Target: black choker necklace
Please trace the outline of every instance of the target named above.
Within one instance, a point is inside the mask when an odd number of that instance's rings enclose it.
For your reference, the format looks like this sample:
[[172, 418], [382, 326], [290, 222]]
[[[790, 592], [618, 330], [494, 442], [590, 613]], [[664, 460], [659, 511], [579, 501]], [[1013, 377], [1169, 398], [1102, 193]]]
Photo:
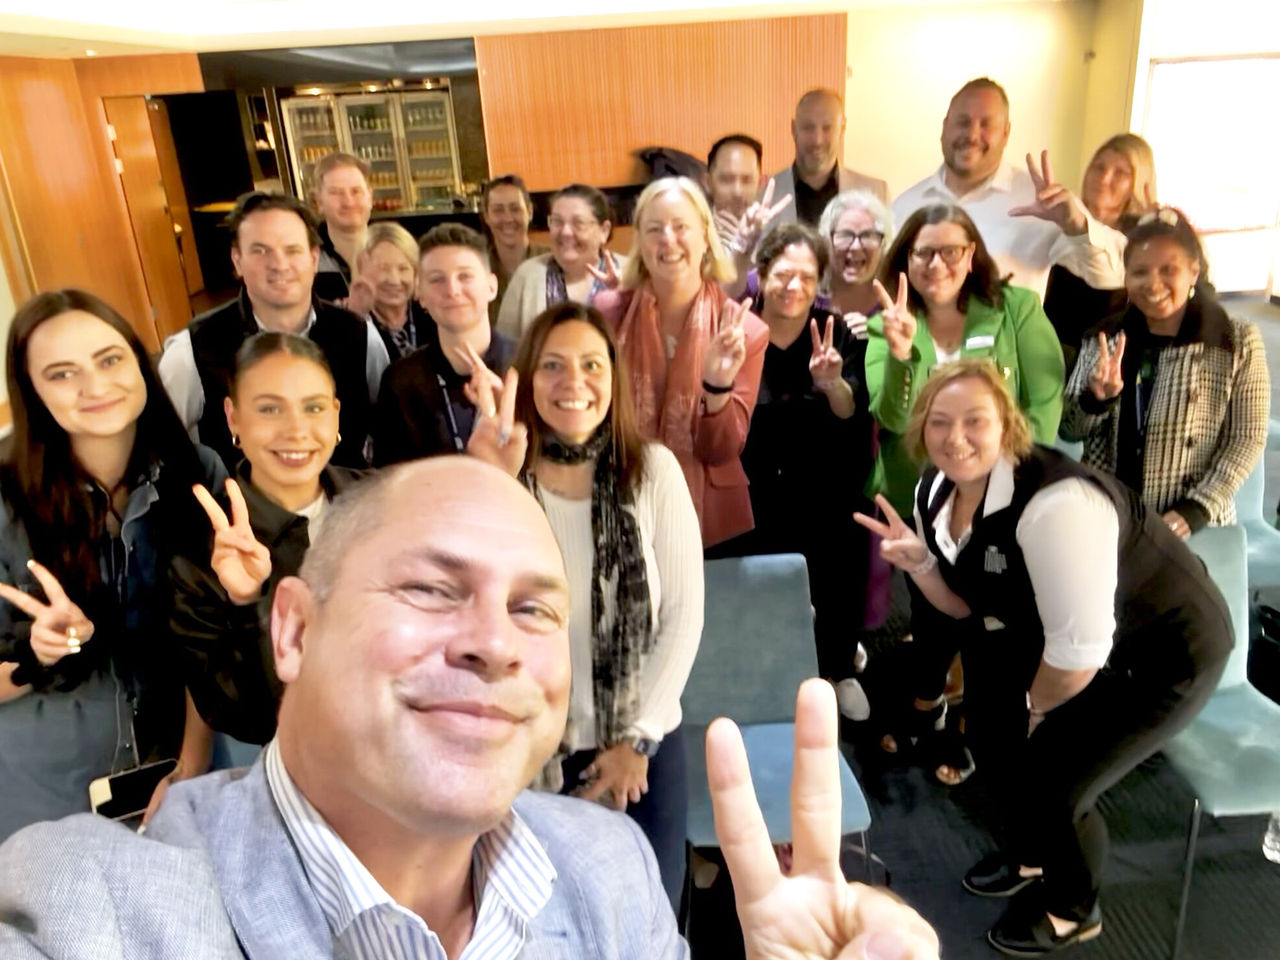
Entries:
[[568, 443], [549, 433], [542, 438], [539, 455], [548, 460], [557, 463], [570, 465], [583, 463], [597, 458], [611, 440], [611, 430], [607, 424], [602, 424], [588, 440], [581, 444]]

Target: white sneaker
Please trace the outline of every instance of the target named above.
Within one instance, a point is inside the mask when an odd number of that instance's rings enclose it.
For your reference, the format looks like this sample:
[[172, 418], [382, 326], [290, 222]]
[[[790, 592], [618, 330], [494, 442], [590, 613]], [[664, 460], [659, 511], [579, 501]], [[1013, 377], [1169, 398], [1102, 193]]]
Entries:
[[836, 684], [836, 695], [841, 714], [853, 721], [863, 721], [869, 718], [871, 711], [869, 701], [859, 681], [854, 678], [848, 678]]

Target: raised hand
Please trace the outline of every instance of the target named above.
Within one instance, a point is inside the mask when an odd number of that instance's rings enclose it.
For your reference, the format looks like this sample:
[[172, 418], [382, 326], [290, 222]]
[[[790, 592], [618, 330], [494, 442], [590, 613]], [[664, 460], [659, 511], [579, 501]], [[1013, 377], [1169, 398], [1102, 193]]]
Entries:
[[794, 764], [791, 789], [792, 865], [787, 876], [782, 873], [756, 799], [741, 735], [730, 719], [718, 718], [708, 729], [706, 741], [708, 781], [720, 846], [732, 879], [747, 960], [860, 960], [865, 957], [891, 957], [895, 960], [936, 960], [939, 955], [938, 937], [920, 915], [888, 892], [845, 880], [839, 865], [841, 810], [837, 740], [837, 707], [833, 688], [824, 680], [810, 679], [800, 687], [796, 705]]
[[911, 571], [929, 559], [929, 550], [922, 538], [902, 520], [884, 495], [876, 494], [875, 501], [885, 516], [887, 523], [857, 511], [853, 515], [854, 520], [881, 538], [881, 554], [887, 561], [903, 570]]
[[856, 339], [865, 340], [868, 338], [868, 333], [867, 318], [864, 314], [857, 312], [844, 313], [843, 319], [848, 330]]
[[11, 585], [0, 583], [0, 596], [32, 619], [29, 640], [33, 654], [43, 666], [51, 666], [67, 655], [79, 653], [82, 645], [92, 638], [94, 626], [75, 603], [70, 600], [55, 577], [42, 565], [33, 559], [26, 564], [45, 592], [49, 603], [44, 603]]
[[713, 333], [704, 355], [703, 380], [715, 386], [731, 386], [746, 358], [745, 332], [743, 326], [743, 319], [750, 310], [751, 298], [746, 296], [735, 308], [726, 303], [721, 312], [718, 330]]
[[649, 788], [647, 778], [649, 760], [627, 743], [621, 743], [607, 749], [599, 751], [592, 763], [583, 773], [586, 783], [574, 792], [579, 798], [603, 803], [619, 811], [624, 811], [629, 804], [637, 804]]
[[908, 281], [905, 273], [900, 273], [896, 299], [891, 299], [886, 289], [878, 280], [873, 280], [873, 287], [881, 304], [884, 335], [892, 356], [902, 362], [909, 362], [911, 358], [917, 326], [917, 321], [909, 306], [908, 297]]
[[1068, 235], [1081, 235], [1087, 231], [1087, 216], [1083, 204], [1073, 192], [1055, 179], [1048, 152], [1044, 150], [1041, 155], [1040, 170], [1036, 168], [1031, 153], [1026, 155], [1027, 166], [1035, 189], [1036, 199], [1030, 204], [1009, 209], [1009, 216], [1031, 216], [1057, 224]]
[[362, 275], [358, 275], [351, 280], [348, 297], [338, 300], [336, 304], [362, 317], [372, 312], [375, 301], [375, 291], [373, 281]]
[[257, 540], [253, 533], [245, 500], [237, 482], [229, 477], [226, 481], [226, 489], [232, 512], [230, 520], [203, 485], [194, 485], [193, 493], [209, 518], [214, 530], [214, 541], [210, 565], [231, 601], [238, 605], [246, 605], [256, 602], [261, 596], [262, 587], [270, 575], [272, 564], [269, 550]]
[[751, 204], [740, 218], [721, 210], [715, 214], [715, 225], [725, 246], [731, 253], [741, 256], [749, 254], [755, 247], [768, 224], [794, 200], [790, 193], [774, 204], [775, 180], [771, 177], [760, 200]]
[[607, 289], [616, 289], [621, 283], [613, 257], [608, 250], [602, 249], [601, 254], [605, 264], [604, 272], [589, 263], [586, 267], [587, 271]]
[[471, 352], [472, 376], [465, 389], [468, 396], [477, 407], [478, 415], [466, 447], [467, 453], [498, 467], [513, 477], [518, 475], [524, 464], [528, 445], [527, 425], [515, 421], [515, 407], [518, 385], [518, 374], [514, 368], [508, 370], [504, 379], [500, 381], [468, 343], [467, 348]]
[[1103, 401], [1111, 399], [1119, 395], [1123, 388], [1123, 379], [1122, 362], [1126, 341], [1126, 334], [1122, 331], [1116, 336], [1114, 351], [1110, 347], [1105, 333], [1098, 333], [1099, 354], [1089, 379], [1090, 390], [1098, 400]]
[[825, 327], [825, 332], [820, 336], [816, 319], [811, 318], [810, 325], [812, 352], [809, 364], [809, 369], [815, 388], [823, 392], [842, 383], [843, 357], [833, 346], [834, 318], [828, 316]]

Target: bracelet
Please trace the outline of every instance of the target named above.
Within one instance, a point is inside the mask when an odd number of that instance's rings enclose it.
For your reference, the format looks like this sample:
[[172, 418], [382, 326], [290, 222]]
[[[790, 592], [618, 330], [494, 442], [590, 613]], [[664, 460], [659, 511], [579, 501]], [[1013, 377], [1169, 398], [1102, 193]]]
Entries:
[[917, 576], [925, 574], [934, 569], [937, 565], [937, 557], [930, 551], [927, 555], [925, 560], [907, 570], [910, 575]]
[[1028, 691], [1026, 695], [1026, 703], [1028, 712], [1030, 716], [1043, 718], [1046, 712], [1035, 707], [1032, 701], [1030, 692]]
[[702, 382], [702, 387], [705, 392], [712, 395], [721, 395], [729, 393], [733, 391], [733, 385], [723, 386], [713, 385], [704, 379]]

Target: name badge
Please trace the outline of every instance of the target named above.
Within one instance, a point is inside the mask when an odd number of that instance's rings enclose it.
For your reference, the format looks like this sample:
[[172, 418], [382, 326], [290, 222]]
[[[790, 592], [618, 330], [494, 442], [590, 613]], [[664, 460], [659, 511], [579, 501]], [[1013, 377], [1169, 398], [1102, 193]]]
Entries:
[[976, 335], [966, 339], [965, 344], [965, 349], [974, 350], [990, 348], [994, 347], [995, 339], [993, 335]]
[[1000, 574], [1004, 572], [1008, 566], [1006, 557], [993, 545], [987, 547], [987, 549], [984, 555], [984, 573]]

